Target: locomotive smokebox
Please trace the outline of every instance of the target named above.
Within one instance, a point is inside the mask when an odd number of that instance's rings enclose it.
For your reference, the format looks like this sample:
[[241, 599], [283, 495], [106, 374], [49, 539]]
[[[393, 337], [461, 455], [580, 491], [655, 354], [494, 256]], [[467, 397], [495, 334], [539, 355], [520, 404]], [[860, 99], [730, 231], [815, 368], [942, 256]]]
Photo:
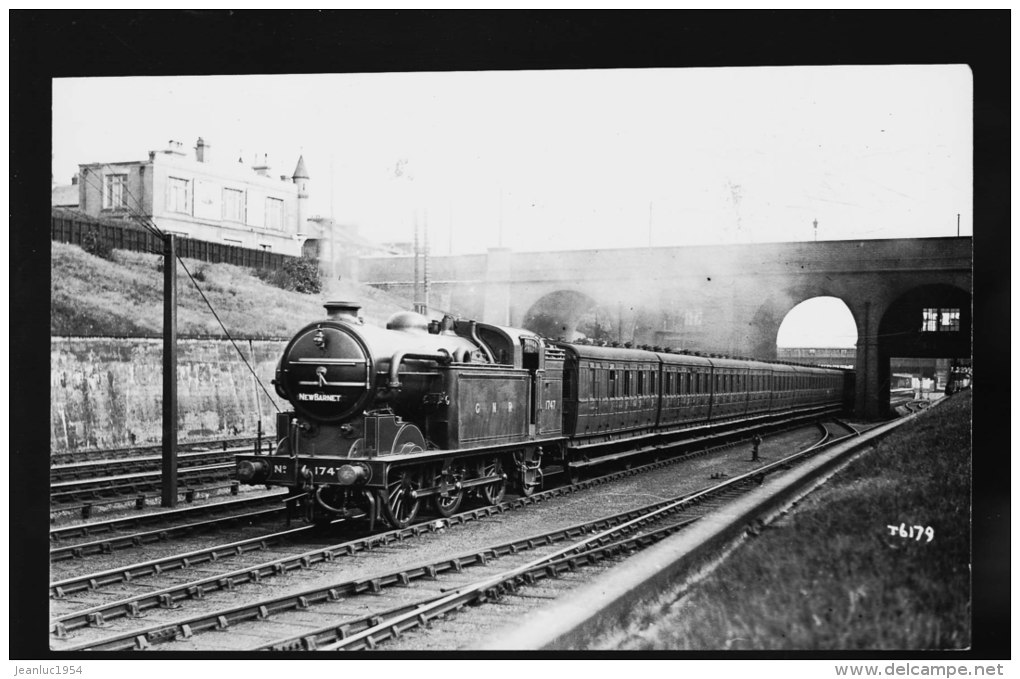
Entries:
[[344, 321], [356, 324], [360, 323], [359, 313], [361, 309], [361, 305], [354, 302], [342, 301], [327, 301], [324, 306], [327, 312], [327, 319], [337, 321]]

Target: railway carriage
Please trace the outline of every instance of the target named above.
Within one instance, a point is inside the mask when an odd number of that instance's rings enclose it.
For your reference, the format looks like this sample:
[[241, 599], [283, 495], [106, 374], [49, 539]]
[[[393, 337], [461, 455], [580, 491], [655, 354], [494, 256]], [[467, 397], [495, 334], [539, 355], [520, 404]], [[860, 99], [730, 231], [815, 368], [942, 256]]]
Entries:
[[712, 405], [710, 383], [712, 364], [708, 358], [683, 354], [664, 354], [659, 354], [662, 373], [661, 386], [661, 409], [659, 426], [666, 431], [708, 422]]
[[359, 306], [343, 302], [329, 302], [325, 319], [306, 326], [289, 342], [278, 365], [274, 382], [279, 395], [291, 403], [294, 410], [278, 415], [275, 450], [270, 454], [239, 455], [236, 474], [243, 483], [289, 487], [289, 500], [304, 506], [310, 521], [364, 516], [372, 528], [380, 517], [396, 528], [414, 522], [425, 503], [439, 516], [450, 516], [468, 497], [495, 505], [509, 486], [526, 495], [541, 487], [546, 476], [566, 472], [573, 478], [587, 468], [682, 439], [694, 432], [796, 413], [820, 412], [839, 407], [848, 394], [845, 371], [736, 359], [549, 341], [529, 331], [451, 318], [431, 322], [412, 311], [395, 314], [384, 329], [364, 325], [358, 317]]

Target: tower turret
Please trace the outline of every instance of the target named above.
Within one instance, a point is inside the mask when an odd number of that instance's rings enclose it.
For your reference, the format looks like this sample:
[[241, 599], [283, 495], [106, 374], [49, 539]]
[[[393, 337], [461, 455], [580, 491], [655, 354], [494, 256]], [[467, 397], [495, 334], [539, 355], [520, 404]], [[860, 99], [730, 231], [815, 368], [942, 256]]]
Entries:
[[291, 179], [297, 186], [297, 229], [299, 233], [306, 233], [307, 231], [305, 223], [308, 216], [308, 183], [310, 178], [302, 154], [299, 158], [295, 169]]

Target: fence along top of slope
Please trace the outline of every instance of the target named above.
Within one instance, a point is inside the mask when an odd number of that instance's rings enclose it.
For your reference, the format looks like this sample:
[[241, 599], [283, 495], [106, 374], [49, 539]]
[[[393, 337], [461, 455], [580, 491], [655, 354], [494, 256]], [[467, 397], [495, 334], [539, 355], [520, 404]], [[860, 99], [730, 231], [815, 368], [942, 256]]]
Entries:
[[[81, 245], [86, 234], [95, 233], [99, 239], [112, 248], [160, 254], [163, 245], [156, 236], [146, 229], [131, 223], [93, 217], [62, 208], [52, 208], [51, 221], [51, 240]], [[286, 255], [210, 241], [182, 238], [177, 241], [178, 256], [214, 263], [224, 263], [253, 268], [279, 270], [290, 260], [298, 258]]]

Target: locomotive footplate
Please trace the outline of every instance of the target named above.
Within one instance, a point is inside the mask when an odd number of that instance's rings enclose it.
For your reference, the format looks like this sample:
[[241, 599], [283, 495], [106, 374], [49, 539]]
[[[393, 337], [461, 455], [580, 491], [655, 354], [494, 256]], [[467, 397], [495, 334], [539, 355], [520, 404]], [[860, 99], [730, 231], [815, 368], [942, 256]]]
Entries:
[[[422, 468], [426, 465], [452, 459], [464, 462], [472, 462], [496, 455], [501, 455], [536, 447], [536, 442], [470, 449], [421, 451], [414, 453], [361, 458], [335, 457], [331, 456], [241, 455], [236, 456], [237, 479], [247, 484], [303, 486], [306, 490], [318, 485], [335, 485], [369, 489], [385, 488], [390, 470], [396, 467]], [[501, 476], [490, 478], [475, 478], [462, 481], [463, 489], [495, 483]], [[442, 492], [442, 488], [421, 487], [416, 494], [423, 497]], [[546, 439], [541, 442], [544, 447], [561, 439]]]

